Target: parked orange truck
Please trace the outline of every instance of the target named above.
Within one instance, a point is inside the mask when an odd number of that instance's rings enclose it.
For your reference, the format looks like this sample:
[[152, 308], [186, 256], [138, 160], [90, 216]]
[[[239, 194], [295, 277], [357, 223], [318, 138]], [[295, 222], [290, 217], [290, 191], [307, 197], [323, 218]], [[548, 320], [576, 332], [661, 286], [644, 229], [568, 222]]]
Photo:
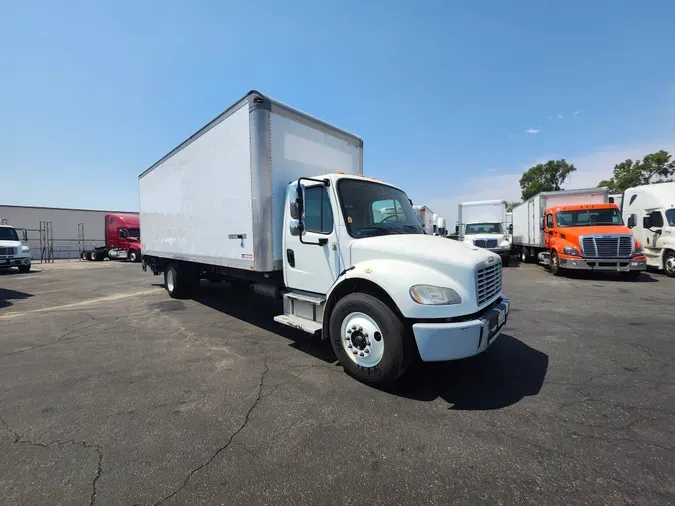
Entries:
[[559, 276], [567, 270], [590, 270], [615, 271], [627, 278], [637, 278], [641, 271], [646, 270], [646, 259], [642, 246], [633, 236], [630, 229], [624, 225], [618, 205], [609, 202], [607, 189], [595, 188], [540, 193], [513, 209], [513, 247], [522, 262], [536, 261], [549, 267], [554, 275]]

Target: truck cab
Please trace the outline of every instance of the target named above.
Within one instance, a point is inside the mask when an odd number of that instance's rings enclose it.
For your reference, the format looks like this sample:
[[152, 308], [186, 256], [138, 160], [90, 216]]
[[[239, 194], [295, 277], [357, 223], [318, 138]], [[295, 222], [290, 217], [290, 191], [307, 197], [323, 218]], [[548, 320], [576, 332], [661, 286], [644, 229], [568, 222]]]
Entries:
[[643, 246], [648, 266], [664, 270], [669, 277], [675, 277], [675, 182], [668, 182], [630, 188], [625, 191], [622, 198], [623, 202], [623, 217], [635, 236]]
[[[329, 174], [300, 180], [289, 185], [285, 204], [283, 239], [283, 267], [284, 285], [288, 291], [284, 296], [284, 314], [275, 318], [278, 322], [330, 337], [337, 356], [348, 371], [364, 380], [379, 380], [392, 375], [391, 367], [398, 368], [405, 349], [412, 345], [405, 336], [409, 332], [423, 361], [445, 361], [470, 356], [485, 350], [500, 332], [508, 314], [509, 302], [501, 293], [501, 262], [497, 255], [475, 246], [441, 239], [424, 233], [406, 194], [396, 186], [351, 175]], [[381, 209], [396, 209], [395, 213], [382, 213]]]
[[20, 272], [25, 273], [29, 272], [31, 267], [31, 253], [30, 248], [21, 241], [15, 228], [8, 225], [0, 225], [0, 269], [8, 269], [16, 266]]
[[634, 238], [629, 228], [624, 224], [617, 204], [602, 203], [600, 204], [579, 204], [547, 208], [541, 220], [540, 227], [544, 234], [545, 247], [546, 251], [540, 254], [541, 260], [548, 263], [553, 274], [561, 275], [565, 269], [587, 270], [602, 270], [619, 271], [626, 277], [634, 278], [646, 269], [646, 260], [641, 243]]
[[95, 248], [91, 250], [83, 251], [82, 256], [83, 260], [101, 261], [108, 257], [113, 260], [122, 259], [128, 259], [133, 262], [139, 262], [141, 258], [140, 227], [140, 220], [138, 215], [125, 213], [107, 213], [105, 217], [104, 231], [105, 235], [105, 246]]
[[461, 242], [483, 248], [501, 256], [503, 264], [508, 265], [510, 258], [511, 244], [508, 238], [509, 230], [506, 220], [506, 202], [502, 200], [462, 202], [458, 207], [458, 221], [457, 232]]

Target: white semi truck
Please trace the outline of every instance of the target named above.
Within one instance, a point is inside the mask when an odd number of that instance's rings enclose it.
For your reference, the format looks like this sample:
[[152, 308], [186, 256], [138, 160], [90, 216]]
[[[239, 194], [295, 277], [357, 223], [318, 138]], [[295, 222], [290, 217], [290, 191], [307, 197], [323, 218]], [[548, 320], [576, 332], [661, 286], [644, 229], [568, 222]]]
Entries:
[[[417, 353], [423, 361], [446, 361], [475, 355], [487, 349], [501, 332], [509, 315], [509, 302], [502, 294], [502, 269], [499, 257], [486, 250], [423, 234], [407, 195], [396, 186], [362, 177], [362, 139], [253, 90], [139, 176], [141, 235], [143, 267], [163, 276], [170, 297], [189, 297], [199, 286], [200, 278], [231, 281], [233, 289], [246, 289], [283, 300], [283, 313], [273, 318], [278, 322], [329, 339], [340, 362], [348, 373], [366, 383], [387, 385], [400, 376]], [[382, 213], [378, 210], [394, 207], [397, 213]]]
[[662, 268], [669, 277], [675, 277], [675, 182], [666, 182], [629, 188], [620, 196], [619, 201], [622, 206], [622, 212], [624, 220], [631, 229], [634, 236], [642, 244], [648, 267]]
[[25, 273], [29, 272], [31, 267], [31, 252], [29, 247], [24, 244], [25, 240], [25, 231], [23, 243], [19, 238], [19, 235], [14, 227], [7, 225], [0, 225], [0, 269], [8, 269], [16, 266], [20, 272]]
[[511, 245], [509, 238], [509, 231], [507, 223], [506, 201], [500, 200], [491, 200], [487, 201], [480, 201], [460, 203], [458, 207], [458, 221], [457, 232], [459, 241], [489, 250], [501, 256], [504, 264], [508, 265], [510, 257]]

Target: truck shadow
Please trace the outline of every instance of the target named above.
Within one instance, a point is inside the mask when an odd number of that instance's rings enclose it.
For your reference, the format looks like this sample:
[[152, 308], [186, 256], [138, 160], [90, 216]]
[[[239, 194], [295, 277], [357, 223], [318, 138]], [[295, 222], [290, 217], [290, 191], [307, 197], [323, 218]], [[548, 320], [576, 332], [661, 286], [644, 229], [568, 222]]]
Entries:
[[458, 361], [442, 363], [417, 363], [397, 384], [391, 393], [408, 398], [423, 401], [430, 401], [440, 398], [450, 404], [448, 409], [457, 410], [490, 410], [503, 408], [518, 402], [527, 396], [537, 395], [542, 387], [547, 372], [549, 359], [547, 355], [525, 344], [521, 341], [507, 334], [502, 334], [494, 344], [485, 352], [478, 356]]
[[[453, 362], [435, 364], [418, 362], [389, 390], [389, 394], [421, 401], [430, 401], [441, 398], [451, 405], [448, 409], [461, 410], [486, 410], [499, 409], [516, 403], [527, 396], [537, 395], [542, 387], [548, 368], [548, 356], [507, 334], [503, 334], [486, 352], [476, 357]], [[227, 286], [203, 282], [194, 301], [289, 340], [289, 346], [320, 360], [340, 367], [329, 342], [274, 322], [273, 317], [282, 313], [282, 303], [271, 299], [250, 294], [243, 295]]]
[[11, 300], [20, 300], [29, 298], [34, 296], [31, 294], [27, 293], [8, 289], [0, 288], [0, 309], [7, 307], [12, 306]]
[[569, 272], [565, 272], [565, 276], [571, 279], [583, 279], [614, 282], [633, 283], [647, 283], [656, 282], [660, 281], [652, 276], [653, 273], [643, 272], [640, 275], [637, 279], [630, 279], [624, 278], [618, 273], [614, 272], [592, 271], [576, 271], [570, 270]]

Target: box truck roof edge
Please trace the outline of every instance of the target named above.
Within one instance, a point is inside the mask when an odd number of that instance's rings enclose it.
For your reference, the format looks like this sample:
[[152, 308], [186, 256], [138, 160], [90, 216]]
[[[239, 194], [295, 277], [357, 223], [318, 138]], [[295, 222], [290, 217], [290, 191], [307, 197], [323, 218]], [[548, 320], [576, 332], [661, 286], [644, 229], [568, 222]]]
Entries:
[[196, 140], [235, 112], [248, 101], [250, 111], [257, 109], [265, 109], [337, 137], [353, 144], [362, 149], [363, 145], [363, 139], [357, 135], [335, 126], [286, 104], [276, 100], [256, 90], [251, 90], [245, 95], [177, 146], [139, 175], [139, 180], [176, 153]]

